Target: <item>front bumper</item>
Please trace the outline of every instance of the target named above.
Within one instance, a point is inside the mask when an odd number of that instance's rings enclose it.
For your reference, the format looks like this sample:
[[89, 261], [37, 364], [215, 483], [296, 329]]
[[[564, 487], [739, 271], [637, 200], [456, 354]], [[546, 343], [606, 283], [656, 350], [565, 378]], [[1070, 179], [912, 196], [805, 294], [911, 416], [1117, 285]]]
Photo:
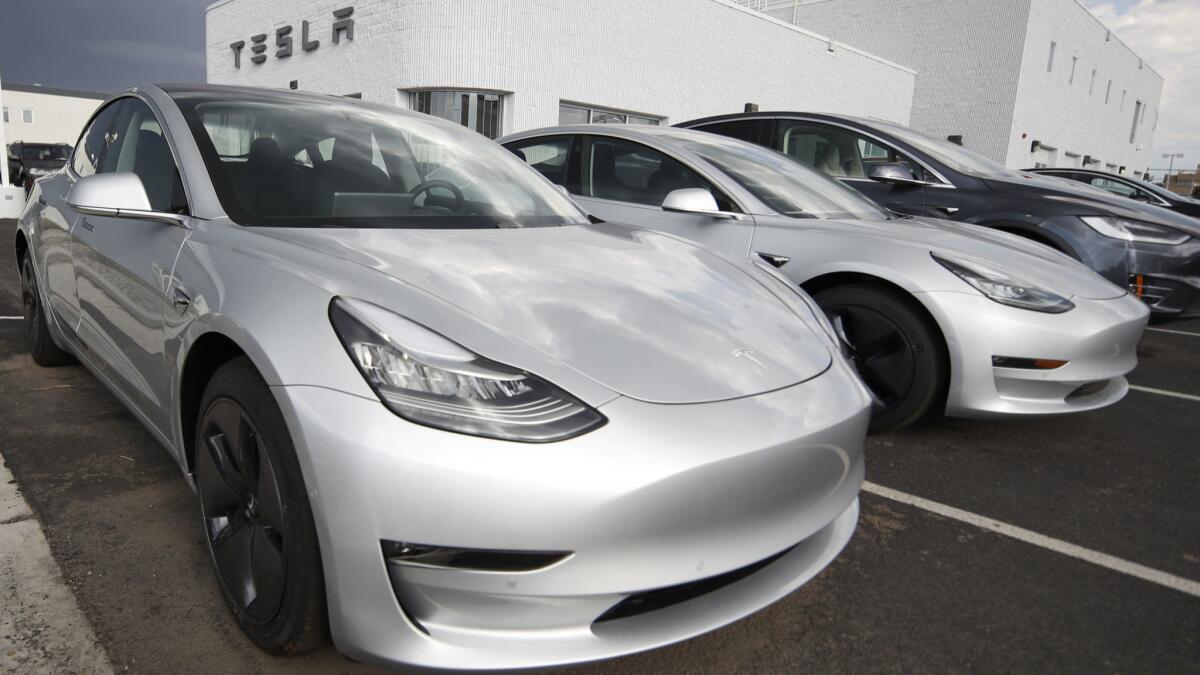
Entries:
[[1131, 271], [1128, 281], [1130, 291], [1150, 306], [1156, 318], [1189, 318], [1200, 316], [1200, 241], [1194, 238], [1182, 244], [1173, 246], [1140, 244], [1131, 250]]
[[[920, 294], [947, 338], [951, 364], [951, 378], [945, 413], [951, 416], [981, 418], [1014, 415], [1042, 415], [1087, 411], [1117, 403], [1129, 390], [1124, 376], [1137, 366], [1136, 348], [1150, 314], [1146, 306], [1131, 295], [1109, 300], [1071, 299], [1077, 306], [1064, 314], [1047, 314], [1003, 306], [975, 293], [938, 292]], [[1068, 364], [1052, 369], [995, 367], [993, 356], [1027, 359], [1067, 360]]]
[[[601, 407], [610, 423], [594, 432], [558, 444], [528, 445], [463, 436], [409, 424], [374, 401], [316, 387], [279, 387], [275, 390], [296, 443], [314, 510], [325, 570], [332, 634], [339, 649], [354, 659], [383, 664], [475, 669], [549, 666], [611, 657], [672, 643], [724, 625], [781, 598], [818, 573], [847, 543], [857, 519], [857, 494], [863, 478], [862, 443], [869, 417], [869, 397], [847, 364], [837, 357], [828, 372], [808, 382], [754, 397], [700, 405], [653, 405], [621, 397]], [[380, 546], [382, 540], [494, 550], [572, 552], [568, 559], [539, 571], [514, 573], [419, 567], [385, 562]], [[634, 595], [619, 619], [595, 621]], [[681, 586], [670, 593], [641, 595], [648, 591]]]

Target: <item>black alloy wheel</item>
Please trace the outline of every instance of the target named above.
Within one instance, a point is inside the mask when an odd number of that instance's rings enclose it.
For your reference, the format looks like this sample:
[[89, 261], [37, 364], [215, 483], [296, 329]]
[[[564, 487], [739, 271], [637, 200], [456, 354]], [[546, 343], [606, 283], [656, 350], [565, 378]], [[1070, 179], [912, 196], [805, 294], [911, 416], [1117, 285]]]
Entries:
[[937, 330], [912, 299], [902, 293], [885, 287], [866, 284], [855, 284], [827, 289], [816, 294], [815, 299], [828, 316], [859, 374], [876, 399], [871, 424], [873, 432], [899, 429], [912, 424], [927, 414], [942, 400], [947, 383], [948, 368], [944, 345]]
[[312, 511], [294, 446], [273, 393], [247, 358], [241, 357], [220, 366], [207, 384], [200, 406], [201, 416], [194, 435], [194, 477], [199, 498], [202, 521], [211, 561], [223, 596], [245, 634], [262, 649], [273, 654], [305, 654], [323, 646], [328, 632], [323, 572]]
[[263, 624], [274, 617], [281, 603], [286, 569], [284, 541], [286, 534], [281, 496], [275, 471], [254, 423], [239, 403], [229, 398], [218, 398], [206, 412], [199, 431], [204, 447], [197, 447], [197, 484], [206, 531], [218, 577], [225, 591], [250, 621]]
[[74, 358], [55, 344], [50, 334], [46, 316], [41, 301], [33, 263], [30, 253], [26, 252], [21, 262], [21, 294], [27, 346], [35, 363], [44, 367], [60, 366], [74, 362]]

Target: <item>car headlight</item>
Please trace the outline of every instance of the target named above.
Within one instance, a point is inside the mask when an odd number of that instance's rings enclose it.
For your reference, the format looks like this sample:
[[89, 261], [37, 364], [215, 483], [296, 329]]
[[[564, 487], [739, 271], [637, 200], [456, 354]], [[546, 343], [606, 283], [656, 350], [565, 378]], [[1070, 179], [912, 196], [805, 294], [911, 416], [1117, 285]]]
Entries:
[[1020, 282], [1001, 270], [975, 262], [969, 262], [930, 252], [932, 258], [955, 275], [990, 299], [1001, 304], [1034, 311], [1056, 314], [1066, 312], [1074, 308], [1074, 304], [1061, 295]]
[[1096, 232], [1104, 236], [1125, 241], [1174, 245], [1182, 244], [1190, 238], [1188, 234], [1172, 228], [1146, 222], [1115, 217], [1103, 216], [1084, 216], [1080, 219]]
[[597, 428], [607, 421], [603, 415], [555, 386], [527, 372], [486, 359], [424, 327], [376, 305], [352, 299], [337, 298], [330, 304], [330, 319], [349, 356], [385, 406], [408, 421], [458, 433], [523, 442], [549, 442], [567, 439]]

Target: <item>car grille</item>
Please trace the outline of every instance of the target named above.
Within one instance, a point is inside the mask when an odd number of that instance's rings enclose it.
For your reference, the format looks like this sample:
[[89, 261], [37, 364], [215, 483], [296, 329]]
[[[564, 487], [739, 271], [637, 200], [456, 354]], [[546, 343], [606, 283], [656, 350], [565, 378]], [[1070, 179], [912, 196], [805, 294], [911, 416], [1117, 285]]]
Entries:
[[676, 605], [715, 591], [737, 582], [766, 567], [791, 551], [793, 546], [758, 562], [723, 574], [687, 583], [634, 594], [615, 605], [595, 620], [594, 624], [631, 617]]

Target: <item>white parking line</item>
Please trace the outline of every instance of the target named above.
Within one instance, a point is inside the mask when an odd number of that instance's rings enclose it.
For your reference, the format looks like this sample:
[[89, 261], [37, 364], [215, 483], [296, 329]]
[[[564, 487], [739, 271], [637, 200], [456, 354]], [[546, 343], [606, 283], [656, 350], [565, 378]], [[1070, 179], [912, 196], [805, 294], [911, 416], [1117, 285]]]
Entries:
[[1160, 389], [1135, 385], [1130, 384], [1130, 389], [1142, 392], [1188, 400], [1200, 402], [1200, 396]]
[[999, 521], [869, 482], [863, 482], [863, 491], [1006, 536], [1074, 558], [1200, 598], [1200, 582], [1187, 579], [1041, 534]]
[[2, 316], [4, 317], [0, 317], [0, 320], [21, 320], [25, 317], [17, 316]]
[[1200, 337], [1200, 333], [1160, 328], [1149, 327], [1145, 329], [1148, 331], [1187, 336]]

